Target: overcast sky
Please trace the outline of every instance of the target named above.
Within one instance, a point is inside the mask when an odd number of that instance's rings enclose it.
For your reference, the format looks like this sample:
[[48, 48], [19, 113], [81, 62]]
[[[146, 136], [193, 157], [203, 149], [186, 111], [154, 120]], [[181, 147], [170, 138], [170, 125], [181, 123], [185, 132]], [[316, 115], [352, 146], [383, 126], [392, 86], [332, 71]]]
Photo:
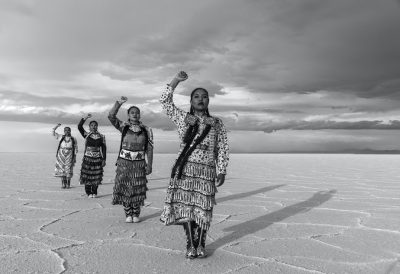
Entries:
[[[143, 122], [155, 129], [159, 152], [177, 152], [168, 144], [177, 138], [173, 125], [161, 110], [158, 100], [161, 90], [177, 71], [185, 70], [190, 78], [177, 89], [175, 98], [177, 106], [189, 110], [189, 93], [194, 87], [202, 86], [210, 90], [210, 113], [221, 118], [228, 129], [232, 150], [237, 152], [338, 151], [353, 149], [400, 149], [400, 7], [400, 0], [336, 0], [332, 1], [310, 0], [168, 0], [129, 1], [125, 0], [0, 0], [0, 151], [55, 150], [55, 143], [49, 143], [51, 127], [58, 122], [74, 126], [73, 133], [78, 134], [75, 126], [83, 113], [91, 112], [100, 123], [100, 128], [113, 142], [118, 143], [118, 132], [110, 127], [106, 117], [114, 101], [122, 95], [128, 96], [128, 104], [135, 104], [141, 108]], [[121, 110], [120, 119], [126, 119], [126, 112]]]

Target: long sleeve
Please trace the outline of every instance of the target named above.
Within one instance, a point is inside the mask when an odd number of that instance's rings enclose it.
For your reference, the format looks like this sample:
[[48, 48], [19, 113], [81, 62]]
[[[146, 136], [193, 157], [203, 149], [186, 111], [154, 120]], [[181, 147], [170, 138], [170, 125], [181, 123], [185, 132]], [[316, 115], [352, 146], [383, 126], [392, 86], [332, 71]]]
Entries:
[[226, 174], [226, 172], [229, 160], [229, 147], [228, 142], [227, 133], [226, 129], [221, 120], [218, 119], [217, 134], [216, 154], [217, 168], [217, 173], [220, 174], [218, 173]]
[[117, 114], [121, 106], [121, 105], [117, 100], [114, 105], [110, 111], [108, 117], [109, 120], [113, 126], [121, 132], [122, 132], [123, 128], [123, 122], [117, 118]]
[[82, 138], [86, 138], [86, 137], [88, 134], [83, 127], [84, 122], [85, 124], [85, 119], [82, 118], [79, 123], [78, 125], [78, 129], [81, 134], [84, 137]]
[[102, 149], [101, 147], [102, 151], [102, 156], [104, 161], [106, 161], [106, 155], [107, 151], [106, 140], [104, 135], [102, 135], [103, 142], [102, 143]]
[[153, 148], [154, 150], [153, 134], [152, 129], [148, 127], [145, 127], [147, 132], [148, 139], [147, 148], [146, 155], [147, 153], [147, 160], [148, 160], [147, 164], [150, 166], [152, 166], [153, 160]]
[[62, 135], [61, 135], [56, 132], [56, 128], [53, 128], [52, 130], [52, 134], [58, 141]]
[[146, 153], [147, 155], [147, 161], [148, 159], [147, 164], [151, 167], [152, 167], [153, 161], [153, 147], [151, 146], [150, 145], [147, 149]]
[[188, 113], [177, 107], [175, 105], [173, 101], [173, 91], [174, 91], [171, 87], [167, 85], [164, 89], [161, 96], [160, 100], [162, 107], [166, 112], [167, 115], [177, 127], [178, 133], [181, 139], [183, 139], [183, 138], [188, 126], [185, 122], [185, 119]]
[[78, 143], [76, 138], [74, 137], [70, 137], [73, 138], [74, 138], [75, 146], [75, 158], [78, 152]]

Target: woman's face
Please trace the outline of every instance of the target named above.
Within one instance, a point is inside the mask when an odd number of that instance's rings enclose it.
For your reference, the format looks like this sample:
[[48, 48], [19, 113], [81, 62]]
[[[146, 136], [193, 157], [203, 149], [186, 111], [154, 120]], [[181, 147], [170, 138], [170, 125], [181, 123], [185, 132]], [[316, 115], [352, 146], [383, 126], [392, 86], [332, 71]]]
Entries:
[[128, 117], [131, 122], [138, 123], [140, 120], [140, 110], [134, 107], [129, 110]]
[[64, 130], [64, 135], [69, 136], [71, 136], [71, 129], [69, 127], [65, 127]]
[[98, 127], [97, 123], [93, 122], [92, 121], [89, 125], [90, 131], [93, 132], [97, 132]]
[[207, 109], [208, 109], [209, 101], [208, 93], [205, 91], [201, 89], [199, 89], [194, 92], [191, 100], [191, 104], [194, 110], [199, 111], [203, 111]]

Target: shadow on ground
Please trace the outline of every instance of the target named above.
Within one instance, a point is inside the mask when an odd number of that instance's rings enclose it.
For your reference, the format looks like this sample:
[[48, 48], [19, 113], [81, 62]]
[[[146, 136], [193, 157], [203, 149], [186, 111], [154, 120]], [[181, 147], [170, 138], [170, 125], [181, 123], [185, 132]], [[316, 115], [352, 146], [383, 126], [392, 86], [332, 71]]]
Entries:
[[[269, 191], [271, 191], [277, 188], [284, 186], [285, 185], [272, 185], [274, 186], [263, 187], [265, 188], [257, 189], [252, 191], [231, 195], [227, 196], [217, 199], [217, 203], [222, 203], [231, 200], [240, 199], [257, 194], [262, 193]], [[159, 212], [153, 213], [153, 214], [141, 217], [143, 221], [156, 217], [158, 217], [161, 215], [162, 211], [157, 211]], [[150, 190], [154, 190], [162, 188], [160, 187], [161, 188], [157, 188], [149, 189]]]
[[310, 198], [308, 200], [291, 205], [279, 210], [236, 225], [225, 228], [223, 231], [228, 232], [232, 232], [218, 239], [209, 245], [207, 247], [209, 255], [212, 255], [215, 250], [222, 247], [243, 237], [264, 229], [273, 224], [281, 221], [287, 218], [298, 214], [307, 212], [316, 207], [329, 200], [336, 194], [337, 190], [332, 190], [328, 191], [320, 191], [316, 193]]
[[220, 203], [222, 203], [231, 200], [240, 199], [257, 194], [262, 193], [269, 191], [271, 191], [277, 188], [285, 186], [286, 185], [272, 185], [274, 186], [270, 186], [243, 193], [239, 193], [237, 194], [231, 195], [216, 199], [217, 204]]

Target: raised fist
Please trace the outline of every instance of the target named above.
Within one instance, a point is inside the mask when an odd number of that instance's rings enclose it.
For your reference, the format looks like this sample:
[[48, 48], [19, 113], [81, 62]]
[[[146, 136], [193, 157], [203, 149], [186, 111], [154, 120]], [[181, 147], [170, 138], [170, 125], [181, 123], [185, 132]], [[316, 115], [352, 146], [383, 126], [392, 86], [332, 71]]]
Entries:
[[128, 99], [127, 97], [123, 96], [121, 96], [120, 100], [117, 101], [121, 104], [125, 103]]
[[186, 72], [182, 71], [181, 71], [177, 73], [175, 77], [175, 79], [179, 81], [179, 82], [184, 81], [189, 78], [188, 77], [188, 76]]

